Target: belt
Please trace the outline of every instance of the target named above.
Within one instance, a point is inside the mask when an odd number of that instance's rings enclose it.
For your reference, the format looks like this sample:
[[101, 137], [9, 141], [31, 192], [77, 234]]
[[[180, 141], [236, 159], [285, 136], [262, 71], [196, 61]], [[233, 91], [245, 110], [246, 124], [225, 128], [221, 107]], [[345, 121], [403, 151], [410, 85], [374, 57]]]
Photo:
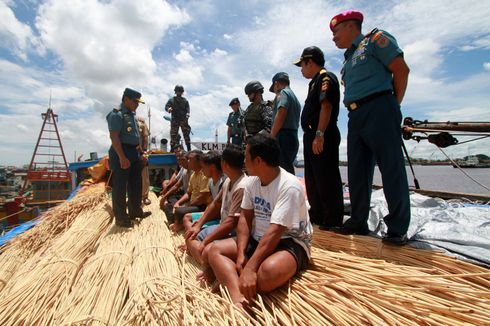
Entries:
[[388, 94], [392, 94], [394, 92], [391, 90], [384, 90], [386, 91], [377, 92], [369, 95], [365, 97], [352, 102], [347, 105], [346, 105], [349, 112], [353, 111], [361, 107], [361, 106], [374, 99]]
[[122, 146], [131, 148], [135, 148], [139, 146], [139, 144], [136, 145], [124, 143], [121, 143]]

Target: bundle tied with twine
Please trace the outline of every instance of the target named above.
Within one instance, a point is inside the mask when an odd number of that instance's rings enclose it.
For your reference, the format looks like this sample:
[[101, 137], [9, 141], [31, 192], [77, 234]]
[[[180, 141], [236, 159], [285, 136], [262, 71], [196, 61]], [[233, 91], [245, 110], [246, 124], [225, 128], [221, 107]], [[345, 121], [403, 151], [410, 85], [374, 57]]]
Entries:
[[37, 226], [14, 238], [9, 242], [0, 248], [0, 293], [14, 274], [18, 271], [21, 266], [27, 267], [36, 265], [43, 254], [43, 250], [49, 247], [52, 242], [69, 228], [78, 216], [84, 212], [89, 212], [98, 204], [102, 201], [105, 195], [103, 184], [98, 184], [82, 191], [76, 196], [76, 200], [68, 201], [49, 210], [40, 217], [41, 221]]

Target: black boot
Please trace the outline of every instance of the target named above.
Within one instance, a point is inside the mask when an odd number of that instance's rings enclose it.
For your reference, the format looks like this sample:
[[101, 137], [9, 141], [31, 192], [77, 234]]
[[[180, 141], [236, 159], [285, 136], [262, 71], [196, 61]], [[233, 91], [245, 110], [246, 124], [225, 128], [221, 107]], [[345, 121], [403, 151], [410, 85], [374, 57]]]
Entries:
[[190, 143], [188, 143], [186, 144], [187, 150], [187, 151], [191, 151], [191, 147]]

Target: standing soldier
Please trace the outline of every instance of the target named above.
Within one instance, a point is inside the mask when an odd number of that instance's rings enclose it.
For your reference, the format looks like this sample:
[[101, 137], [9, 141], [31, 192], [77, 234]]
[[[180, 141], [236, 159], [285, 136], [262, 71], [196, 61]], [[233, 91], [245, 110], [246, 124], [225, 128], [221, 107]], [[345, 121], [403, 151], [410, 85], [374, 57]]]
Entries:
[[144, 165], [142, 169], [142, 199], [145, 206], [151, 204], [151, 200], [149, 198], [149, 178], [147, 156], [147, 152], [149, 144], [149, 131], [147, 126], [143, 117], [138, 116], [137, 119], [140, 136], [140, 149], [143, 155], [144, 159], [143, 161]]
[[330, 22], [330, 28], [333, 34], [333, 41], [339, 49], [346, 49], [344, 55], [345, 59], [342, 71], [342, 81], [345, 87], [344, 102], [349, 112], [348, 133], [348, 177], [352, 210], [351, 217], [344, 225], [344, 233], [365, 233], [369, 231], [367, 222], [369, 214], [372, 183], [375, 162], [377, 162], [382, 176], [383, 188], [388, 205], [389, 214], [383, 218], [389, 231], [382, 241], [389, 244], [402, 245], [408, 243], [407, 232], [410, 221], [410, 206], [407, 177], [401, 146], [401, 124], [402, 116], [400, 108], [408, 82], [409, 69], [404, 60], [402, 51], [398, 46], [394, 37], [385, 31], [375, 29], [366, 35], [361, 34], [363, 16], [361, 12], [349, 10], [336, 15]]
[[[141, 93], [127, 87], [123, 94], [122, 102], [119, 109], [115, 109], [106, 116], [110, 133], [110, 137], [112, 145], [109, 151], [109, 161], [112, 172], [112, 206], [116, 225], [123, 227], [133, 227], [133, 219], [148, 217], [152, 212], [143, 212], [141, 205], [141, 195], [142, 185], [141, 178], [142, 162], [139, 149], [140, 137], [137, 123], [135, 119], [135, 113], [139, 103], [145, 103], [141, 98]], [[128, 196], [128, 200], [126, 203], [126, 191]]]
[[190, 136], [191, 128], [188, 123], [190, 112], [189, 102], [182, 95], [184, 91], [184, 87], [180, 85], [176, 85], [174, 89], [176, 96], [170, 98], [165, 106], [165, 110], [171, 114], [171, 128], [170, 132], [171, 140], [171, 151], [174, 151], [176, 145], [178, 145], [178, 138], [179, 127], [181, 128], [186, 145], [189, 152], [190, 150]]
[[272, 122], [272, 110], [271, 105], [263, 100], [264, 86], [258, 81], [250, 81], [245, 87], [245, 93], [248, 97], [251, 103], [247, 108], [244, 115], [244, 121], [246, 132], [246, 137], [250, 137], [260, 132], [266, 132], [270, 134]]
[[294, 64], [301, 67], [301, 71], [304, 77], [311, 80], [308, 89], [308, 93], [301, 116], [301, 125], [304, 132], [303, 138], [305, 169], [305, 180], [308, 199], [311, 207], [310, 214], [312, 221], [320, 225], [320, 230], [332, 230], [342, 226], [344, 209], [343, 202], [343, 190], [339, 168], [339, 156], [340, 134], [337, 124], [340, 98], [339, 84], [335, 75], [323, 67], [325, 62], [323, 52], [316, 45], [304, 49], [302, 55]]
[[290, 83], [288, 74], [284, 72], [280, 72], [274, 75], [269, 91], [275, 93], [276, 97], [274, 101], [273, 112], [273, 124], [271, 130], [271, 135], [277, 138], [280, 148], [280, 167], [284, 168], [288, 173], [294, 174], [294, 162], [299, 148], [298, 135], [298, 131], [301, 108], [301, 105], [294, 93], [289, 86]]
[[229, 104], [233, 111], [229, 115], [226, 123], [228, 127], [227, 138], [227, 143], [231, 143], [242, 147], [244, 132], [244, 127], [243, 116], [244, 114], [240, 106], [240, 102], [238, 98], [233, 98]]

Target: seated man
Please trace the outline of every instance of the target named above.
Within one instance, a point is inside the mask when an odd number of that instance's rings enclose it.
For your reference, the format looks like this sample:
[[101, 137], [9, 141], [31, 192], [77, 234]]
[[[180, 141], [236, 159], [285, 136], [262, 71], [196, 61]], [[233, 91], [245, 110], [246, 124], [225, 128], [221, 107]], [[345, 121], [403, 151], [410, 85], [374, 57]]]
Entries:
[[162, 185], [162, 189], [160, 193], [160, 195], [162, 195], [169, 191], [174, 184], [176, 183], [177, 179], [177, 177], [182, 167], [181, 167], [180, 163], [183, 153], [180, 147], [180, 146], [176, 148], [175, 153], [178, 166], [177, 170], [173, 173], [171, 177], [168, 179], [163, 180], [161, 184]]
[[[202, 170], [205, 176], [209, 178], [208, 186], [213, 201], [217, 197], [220, 190], [225, 179], [221, 166], [221, 154], [216, 151], [210, 151], [203, 155], [202, 162]], [[187, 231], [191, 227], [193, 222], [200, 218], [204, 212], [195, 212], [193, 213], [189, 213], [184, 216], [183, 222], [184, 228]], [[205, 226], [213, 224], [218, 224], [219, 220], [217, 220], [207, 222]], [[215, 218], [220, 218], [215, 215]]]
[[207, 177], [203, 174], [201, 165], [202, 153], [200, 150], [191, 150], [189, 154], [188, 164], [189, 170], [193, 171], [192, 175], [190, 176], [188, 188], [187, 192], [174, 204], [173, 208], [174, 222], [170, 225], [170, 229], [175, 232], [178, 232], [183, 229], [183, 216], [187, 213], [204, 211], [207, 205], [211, 200], [208, 184], [209, 181]]
[[162, 190], [160, 200], [160, 208], [164, 210], [169, 219], [173, 214], [173, 205], [187, 192], [189, 181], [190, 173], [188, 169], [188, 153], [183, 153], [177, 158], [180, 169], [175, 178], [170, 180], [166, 188]]
[[285, 284], [297, 273], [307, 267], [310, 256], [312, 229], [306, 205], [305, 194], [302, 186], [296, 177], [279, 167], [279, 146], [276, 140], [269, 135], [257, 134], [249, 139], [246, 147], [245, 164], [249, 175], [254, 176], [246, 183], [237, 230], [237, 240], [232, 238], [213, 243], [208, 253], [208, 261], [218, 281], [228, 289], [232, 300], [239, 307], [249, 304], [255, 297], [257, 292], [268, 293]]
[[[228, 177], [225, 181], [218, 195], [208, 207], [201, 217], [196, 221], [187, 227], [185, 236], [188, 253], [204, 266], [204, 271], [199, 276], [209, 280], [207, 276], [212, 277], [212, 271], [208, 270], [207, 252], [210, 247], [208, 244], [213, 243], [213, 241], [225, 238], [235, 234], [235, 230], [241, 210], [240, 206], [242, 201], [244, 188], [248, 178], [242, 171], [243, 167], [244, 155], [240, 147], [236, 145], [228, 145], [224, 150], [222, 156], [221, 163], [223, 171]], [[220, 219], [219, 224], [212, 225], [202, 229], [205, 224], [215, 219]]]

